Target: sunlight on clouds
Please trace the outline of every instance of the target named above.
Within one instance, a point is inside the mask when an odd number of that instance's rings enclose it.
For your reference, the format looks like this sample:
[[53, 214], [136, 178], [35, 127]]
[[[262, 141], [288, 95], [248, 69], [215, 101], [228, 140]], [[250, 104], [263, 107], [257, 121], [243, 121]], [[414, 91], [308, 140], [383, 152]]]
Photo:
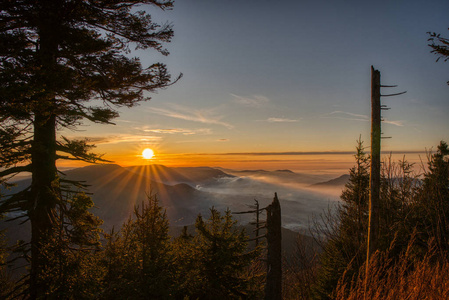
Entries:
[[350, 113], [351, 112], [338, 111], [334, 111], [332, 112], [327, 114], [322, 117], [327, 118], [332, 118], [348, 120], [359, 121], [369, 121], [369, 116], [365, 115]]
[[245, 106], [254, 107], [259, 107], [269, 102], [270, 101], [267, 97], [259, 95], [254, 95], [251, 97], [245, 97], [237, 95], [231, 93], [232, 98], [233, 96], [233, 101], [237, 103]]
[[102, 137], [97, 137], [89, 138], [89, 140], [96, 144], [110, 144], [125, 143], [146, 142], [157, 142], [161, 140], [162, 138], [158, 136], [139, 135], [125, 134], [120, 134], [122, 135], [117, 135]]
[[397, 121], [393, 121], [385, 119], [384, 118], [383, 123], [394, 125], [399, 127], [403, 127], [404, 125], [404, 121], [399, 120]]
[[[352, 113], [348, 112], [340, 111], [334, 111], [332, 112], [322, 116], [324, 118], [331, 118], [347, 120], [356, 121], [368, 122], [370, 121], [370, 117], [366, 115]], [[382, 119], [383, 123], [389, 124], [401, 127], [405, 126], [404, 125], [404, 121], [398, 120], [395, 121], [393, 120]]]
[[171, 105], [174, 109], [168, 109], [152, 107], [148, 108], [149, 112], [160, 115], [189, 121], [198, 122], [208, 124], [220, 125], [226, 127], [231, 130], [234, 126], [228, 123], [221, 121], [224, 116], [217, 115], [215, 111], [218, 110], [214, 108], [210, 109], [193, 109], [185, 107], [178, 105]]
[[211, 134], [212, 130], [208, 128], [192, 129], [177, 128], [167, 129], [160, 129], [154, 128], [156, 129], [141, 129], [145, 132], [163, 134], [179, 134], [186, 135], [205, 134]]
[[272, 117], [267, 119], [267, 122], [274, 123], [285, 123], [298, 122], [299, 120], [290, 119], [284, 118], [280, 118]]

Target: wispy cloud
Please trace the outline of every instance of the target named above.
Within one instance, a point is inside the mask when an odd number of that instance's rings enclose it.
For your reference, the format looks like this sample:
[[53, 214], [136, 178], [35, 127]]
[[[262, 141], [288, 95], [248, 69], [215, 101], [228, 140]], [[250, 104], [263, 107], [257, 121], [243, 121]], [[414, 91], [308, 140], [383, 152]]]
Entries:
[[178, 105], [171, 105], [173, 109], [168, 109], [152, 107], [148, 108], [149, 111], [156, 114], [178, 119], [209, 124], [220, 125], [231, 129], [235, 126], [220, 120], [224, 117], [216, 114], [216, 109], [193, 109], [185, 107]]
[[[367, 115], [357, 114], [348, 112], [340, 111], [335, 111], [330, 113], [329, 113], [322, 116], [322, 117], [327, 118], [331, 118], [348, 120], [357, 121], [367, 122], [370, 121], [370, 117]], [[382, 119], [383, 123], [389, 124], [401, 127], [404, 126], [404, 121], [398, 120], [392, 120]]]
[[272, 123], [287, 123], [298, 122], [299, 120], [284, 118], [270, 117], [272, 118], [269, 118], [265, 121]]
[[113, 135], [102, 137], [87, 137], [88, 141], [98, 145], [99, 144], [109, 144], [126, 143], [149, 142], [155, 142], [159, 141], [163, 138], [158, 136], [144, 135], [121, 134], [119, 135]]
[[239, 96], [240, 95], [231, 94], [232, 98], [233, 96], [233, 101], [239, 104], [250, 107], [259, 107], [269, 102], [270, 101], [267, 97], [259, 95], [253, 95], [249, 97]]
[[396, 126], [403, 127], [404, 125], [404, 121], [399, 120], [395, 121], [385, 119], [384, 118], [383, 123], [391, 124]]
[[164, 129], [160, 129], [157, 128], [153, 129], [143, 129], [144, 132], [159, 134], [179, 134], [186, 135], [205, 134], [211, 134], [212, 130], [208, 128], [192, 129], [178, 128]]
[[223, 138], [222, 139], [218, 139], [219, 142], [228, 142], [229, 140], [230, 139]]
[[348, 120], [359, 121], [369, 121], [369, 116], [365, 115], [352, 113], [348, 112], [340, 111], [334, 111], [332, 112], [327, 114], [322, 116], [322, 117], [327, 118], [332, 118]]

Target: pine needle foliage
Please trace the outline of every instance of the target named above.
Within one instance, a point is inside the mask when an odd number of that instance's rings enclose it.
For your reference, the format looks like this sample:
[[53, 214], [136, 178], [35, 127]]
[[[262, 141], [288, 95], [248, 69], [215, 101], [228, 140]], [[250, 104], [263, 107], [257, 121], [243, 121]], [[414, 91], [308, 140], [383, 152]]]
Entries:
[[101, 299], [169, 299], [174, 287], [173, 272], [173, 262], [170, 239], [168, 234], [169, 224], [165, 211], [159, 204], [158, 196], [149, 194], [147, 200], [134, 209], [134, 214], [123, 226], [118, 234], [113, 233], [106, 235], [107, 243], [105, 248], [103, 264], [106, 270], [106, 275], [103, 282], [104, 288]]
[[181, 272], [180, 293], [188, 296], [192, 299], [256, 299], [262, 297], [261, 274], [249, 272], [251, 266], [259, 256], [260, 249], [247, 252], [247, 241], [248, 237], [243, 230], [236, 228], [236, 221], [232, 219], [231, 211], [227, 210], [222, 216], [215, 208], [210, 208], [210, 218], [204, 220], [200, 214], [195, 222], [196, 236], [183, 235], [175, 241], [176, 249], [182, 251], [175, 254], [177, 258], [177, 268]]
[[317, 299], [329, 299], [341, 276], [345, 270], [350, 273], [356, 273], [359, 268], [363, 263], [366, 250], [366, 244], [368, 213], [369, 189], [369, 158], [364, 150], [363, 143], [360, 138], [357, 142], [355, 158], [356, 163], [354, 167], [350, 169], [350, 176], [341, 196], [342, 204], [338, 208], [334, 219], [329, 219], [336, 223], [330, 226], [332, 232], [323, 232], [327, 236], [327, 240], [320, 258], [320, 269], [317, 275], [316, 281], [312, 289], [313, 297]]

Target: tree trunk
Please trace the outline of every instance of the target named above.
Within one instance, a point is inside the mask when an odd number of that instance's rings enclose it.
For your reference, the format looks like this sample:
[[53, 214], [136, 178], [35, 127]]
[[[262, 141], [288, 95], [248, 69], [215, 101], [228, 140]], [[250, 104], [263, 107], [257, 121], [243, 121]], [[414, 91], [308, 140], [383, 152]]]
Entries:
[[48, 235], [51, 231], [53, 222], [56, 218], [55, 210], [59, 196], [59, 185], [56, 181], [57, 176], [56, 161], [56, 113], [55, 100], [58, 72], [56, 57], [57, 58], [61, 19], [57, 16], [62, 2], [50, 0], [39, 0], [38, 5], [37, 19], [38, 45], [36, 50], [37, 58], [37, 68], [34, 77], [35, 84], [40, 87], [41, 91], [35, 94], [33, 101], [34, 123], [34, 133], [31, 153], [32, 167], [32, 177], [30, 201], [28, 211], [31, 224], [31, 259], [30, 282], [30, 299], [36, 299], [44, 297], [46, 290], [45, 284], [39, 280], [40, 275], [45, 268], [45, 261], [42, 256], [41, 247], [46, 244]]
[[41, 255], [41, 247], [46, 243], [46, 237], [50, 232], [52, 228], [52, 224], [55, 217], [54, 213], [58, 197], [58, 188], [55, 181], [56, 177], [56, 148], [55, 119], [55, 115], [40, 115], [36, 114], [34, 124], [34, 139], [32, 151], [32, 175], [31, 194], [29, 212], [32, 233], [31, 240], [31, 259], [30, 282], [30, 295], [31, 299], [36, 299], [42, 296], [45, 291], [45, 287], [38, 283], [39, 277], [45, 265]]
[[369, 262], [372, 255], [377, 249], [377, 242], [379, 231], [379, 213], [380, 191], [380, 169], [381, 163], [380, 159], [381, 145], [381, 114], [380, 91], [380, 72], [372, 67], [371, 92], [371, 102], [372, 106], [371, 111], [371, 157], [370, 180], [369, 209], [368, 242], [367, 240], [367, 271]]
[[272, 203], [267, 208], [267, 280], [265, 290], [265, 300], [282, 300], [282, 249], [281, 242], [282, 238], [281, 231], [281, 208], [276, 192]]

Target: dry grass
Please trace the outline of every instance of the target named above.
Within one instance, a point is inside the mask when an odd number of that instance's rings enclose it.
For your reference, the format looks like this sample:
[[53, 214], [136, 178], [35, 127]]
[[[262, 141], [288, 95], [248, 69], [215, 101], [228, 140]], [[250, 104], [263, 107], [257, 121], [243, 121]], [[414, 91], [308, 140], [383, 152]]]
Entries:
[[344, 284], [342, 279], [335, 292], [336, 299], [346, 300], [367, 299], [373, 300], [375, 299], [390, 300], [405, 299], [409, 300], [436, 299], [449, 299], [449, 263], [446, 255], [437, 254], [433, 247], [429, 247], [429, 250], [423, 259], [417, 261], [412, 259], [411, 250], [411, 244], [406, 252], [396, 260], [389, 258], [388, 252], [384, 254], [376, 253], [370, 261], [366, 279], [364, 270], [360, 272], [360, 276], [354, 279], [348, 284]]

